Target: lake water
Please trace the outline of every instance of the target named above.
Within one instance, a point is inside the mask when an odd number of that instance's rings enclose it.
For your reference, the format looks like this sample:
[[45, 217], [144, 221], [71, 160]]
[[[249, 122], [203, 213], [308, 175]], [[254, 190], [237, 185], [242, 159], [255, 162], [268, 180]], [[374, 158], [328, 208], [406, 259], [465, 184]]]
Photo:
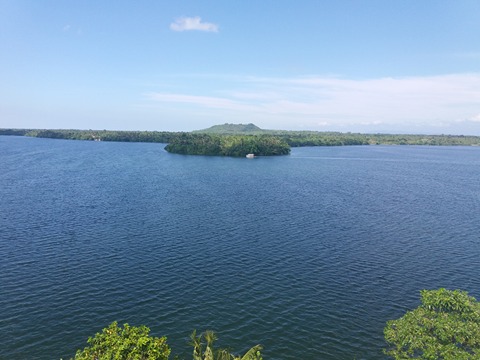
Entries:
[[230, 347], [238, 353], [258, 343], [264, 344], [264, 359], [383, 359], [383, 329], [387, 320], [396, 318], [419, 304], [419, 290], [440, 288], [461, 289], [480, 299], [480, 147], [430, 147], [376, 146], [293, 148], [290, 156], [250, 159], [171, 155], [160, 144], [88, 142], [0, 136], [0, 346], [2, 359], [56, 359], [73, 357], [76, 349], [85, 347], [87, 338], [115, 320], [133, 325], [147, 324], [154, 336], [166, 335], [174, 353], [191, 360], [191, 348], [186, 344], [191, 330], [215, 329], [220, 339], [217, 345]]

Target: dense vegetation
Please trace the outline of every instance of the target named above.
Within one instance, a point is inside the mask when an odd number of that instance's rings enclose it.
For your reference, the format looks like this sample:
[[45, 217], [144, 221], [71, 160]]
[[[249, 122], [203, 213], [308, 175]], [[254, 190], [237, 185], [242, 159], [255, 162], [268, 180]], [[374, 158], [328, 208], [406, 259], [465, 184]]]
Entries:
[[[480, 303], [463, 291], [456, 290], [452, 291], [441, 288], [437, 290], [421, 290], [421, 296], [422, 304], [417, 308], [408, 312], [400, 319], [388, 321], [384, 333], [388, 348], [384, 350], [385, 354], [397, 360], [404, 359], [416, 359], [471, 360], [480, 359]], [[149, 336], [149, 330], [146, 326], [132, 327], [127, 324], [122, 328], [115, 322], [101, 332], [88, 339], [88, 346], [82, 350], [78, 350], [74, 360], [120, 360], [135, 359], [168, 360], [171, 350], [167, 344], [165, 337], [158, 338]], [[226, 349], [214, 349], [213, 345], [217, 338], [211, 330], [199, 335], [194, 331], [191, 336], [191, 345], [193, 349], [193, 360], [262, 360], [260, 345], [254, 346], [242, 356], [236, 356]]]
[[475, 298], [471, 297], [465, 292], [457, 290], [451, 291], [445, 289], [420, 291], [422, 304], [417, 308], [408, 312], [401, 319], [389, 321], [384, 331], [385, 339], [390, 347], [385, 350], [386, 354], [396, 359], [432, 359], [459, 360], [480, 359], [480, 304]]
[[195, 330], [191, 335], [191, 344], [193, 347], [193, 360], [262, 360], [261, 352], [262, 348], [262, 345], [257, 345], [248, 350], [243, 356], [236, 356], [226, 349], [220, 349], [216, 350], [213, 348], [213, 344], [217, 339], [216, 335], [211, 331], [207, 331], [197, 337]]
[[[82, 350], [77, 350], [74, 360], [168, 360], [171, 350], [166, 341], [166, 337], [153, 337], [149, 335], [150, 328], [143, 326], [136, 327], [125, 324], [123, 328], [118, 326], [117, 322], [114, 322], [107, 327], [103, 329], [101, 333], [97, 333], [94, 337], [90, 337], [87, 341], [89, 345]], [[262, 360], [261, 351], [262, 347], [259, 345], [254, 346], [242, 356], [235, 356], [229, 350], [223, 349], [214, 349], [213, 345], [217, 338], [213, 331], [208, 331], [197, 336], [196, 331], [191, 334], [191, 342], [190, 344], [193, 348], [193, 360]]]
[[126, 359], [167, 360], [171, 351], [166, 342], [166, 337], [153, 337], [149, 335], [150, 328], [143, 326], [136, 327], [126, 324], [122, 327], [118, 327], [117, 322], [114, 322], [107, 327], [103, 329], [101, 333], [97, 333], [94, 337], [90, 337], [87, 341], [89, 345], [82, 350], [77, 351], [74, 360], [121, 360]]
[[273, 135], [283, 139], [292, 147], [311, 146], [332, 146], [355, 145], [460, 145], [476, 145], [480, 146], [480, 136], [448, 135], [420, 135], [398, 134], [371, 134], [328, 132], [304, 131], [268, 130], [264, 130], [259, 128], [253, 124], [224, 124], [213, 126], [207, 129], [195, 131], [195, 133], [216, 134], [230, 135], [241, 134], [259, 135], [264, 134]]
[[244, 156], [249, 153], [257, 155], [284, 155], [290, 153], [290, 147], [313, 146], [373, 145], [447, 145], [480, 146], [480, 136], [444, 135], [372, 134], [330, 132], [300, 131], [264, 130], [252, 124], [224, 124], [213, 126], [207, 129], [190, 132], [127, 131], [93, 130], [53, 130], [31, 129], [0, 129], [0, 135], [7, 135], [28, 136], [46, 138], [102, 141], [147, 142], [168, 143], [166, 150], [173, 153], [186, 154], [231, 156]]
[[285, 155], [290, 153], [290, 146], [281, 138], [269, 135], [218, 135], [196, 134], [183, 134], [173, 139], [165, 148], [169, 152], [181, 154], [200, 155], [214, 155], [240, 157], [244, 157], [248, 154], [254, 154], [258, 156]]
[[419, 135], [397, 134], [370, 134], [348, 133], [326, 132], [275, 132], [276, 136], [281, 136], [291, 147], [312, 146], [332, 146], [355, 145], [424, 145], [447, 146], [469, 146], [473, 145], [480, 146], [480, 137], [476, 136], [450, 135]]

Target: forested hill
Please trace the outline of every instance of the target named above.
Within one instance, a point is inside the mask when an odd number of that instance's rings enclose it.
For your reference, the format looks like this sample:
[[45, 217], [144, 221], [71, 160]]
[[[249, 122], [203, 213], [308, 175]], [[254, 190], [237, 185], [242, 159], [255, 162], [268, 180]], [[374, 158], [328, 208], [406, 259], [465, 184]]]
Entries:
[[256, 135], [269, 132], [268, 130], [264, 130], [255, 125], [251, 123], [247, 124], [232, 124], [226, 123], [221, 125], [215, 125], [209, 128], [201, 130], [192, 131], [192, 133], [220, 134], [230, 135], [243, 134]]

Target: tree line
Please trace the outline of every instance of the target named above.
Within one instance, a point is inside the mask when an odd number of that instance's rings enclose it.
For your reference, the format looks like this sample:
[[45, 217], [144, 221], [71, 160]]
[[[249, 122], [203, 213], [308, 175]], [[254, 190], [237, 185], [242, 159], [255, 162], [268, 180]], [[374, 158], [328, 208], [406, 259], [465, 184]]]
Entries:
[[[229, 132], [221, 133], [219, 129], [214, 132], [204, 131], [184, 132], [146, 131], [87, 130], [43, 129], [0, 129], [0, 135], [6, 135], [27, 136], [45, 138], [103, 141], [138, 142], [151, 142], [173, 144], [170, 148], [173, 152], [185, 153], [185, 147], [196, 153], [212, 154], [233, 153], [241, 153], [235, 148], [242, 147], [252, 148], [251, 152], [256, 153], [264, 148], [272, 147], [274, 142], [278, 148], [274, 150], [275, 154], [287, 154], [285, 144], [291, 147], [314, 146], [376, 145], [424, 145], [447, 146], [480, 146], [480, 136], [450, 135], [424, 135], [402, 134], [373, 134], [326, 132], [304, 131], [252, 130], [248, 132]], [[254, 141], [258, 141], [256, 150]], [[201, 148], [202, 143], [206, 148]], [[239, 155], [226, 155], [230, 156], [241, 156]]]
[[401, 134], [371, 134], [351, 133], [329, 132], [306, 132], [284, 131], [272, 131], [273, 134], [282, 138], [292, 147], [312, 146], [334, 146], [357, 145], [423, 145], [446, 146], [469, 146], [473, 145], [480, 146], [480, 136], [450, 135], [435, 135]]
[[0, 129], [0, 135], [5, 135], [26, 136], [42, 138], [64, 139], [75, 140], [104, 141], [133, 142], [145, 142], [168, 143], [175, 137], [182, 133], [174, 132], [144, 131], [128, 131], [106, 130], [87, 130], [65, 129]]

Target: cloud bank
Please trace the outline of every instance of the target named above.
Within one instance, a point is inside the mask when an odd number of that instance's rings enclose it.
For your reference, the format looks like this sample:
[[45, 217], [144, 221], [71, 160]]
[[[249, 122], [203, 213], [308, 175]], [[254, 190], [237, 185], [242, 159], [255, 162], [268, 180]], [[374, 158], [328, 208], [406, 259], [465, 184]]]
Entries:
[[218, 86], [215, 79], [189, 79], [190, 84], [196, 81], [205, 81], [205, 91], [210, 93], [192, 94], [187, 90], [183, 92], [157, 92], [148, 94], [149, 98], [162, 106], [192, 107], [209, 111], [212, 117], [224, 118], [228, 122], [234, 118], [253, 119], [261, 126], [269, 128], [300, 129], [343, 131], [366, 131], [417, 133], [421, 132], [436, 133], [462, 133], [462, 124], [468, 125], [468, 133], [480, 134], [480, 74], [456, 74], [439, 76], [396, 78], [383, 78], [360, 80], [324, 77], [278, 78], [260, 78], [252, 77], [225, 79], [218, 79]]
[[197, 16], [198, 17], [180, 17], [174, 22], [169, 25], [171, 30], [180, 32], [185, 31], [195, 31], [214, 32], [218, 32], [218, 25], [212, 23], [202, 22], [201, 18]]

